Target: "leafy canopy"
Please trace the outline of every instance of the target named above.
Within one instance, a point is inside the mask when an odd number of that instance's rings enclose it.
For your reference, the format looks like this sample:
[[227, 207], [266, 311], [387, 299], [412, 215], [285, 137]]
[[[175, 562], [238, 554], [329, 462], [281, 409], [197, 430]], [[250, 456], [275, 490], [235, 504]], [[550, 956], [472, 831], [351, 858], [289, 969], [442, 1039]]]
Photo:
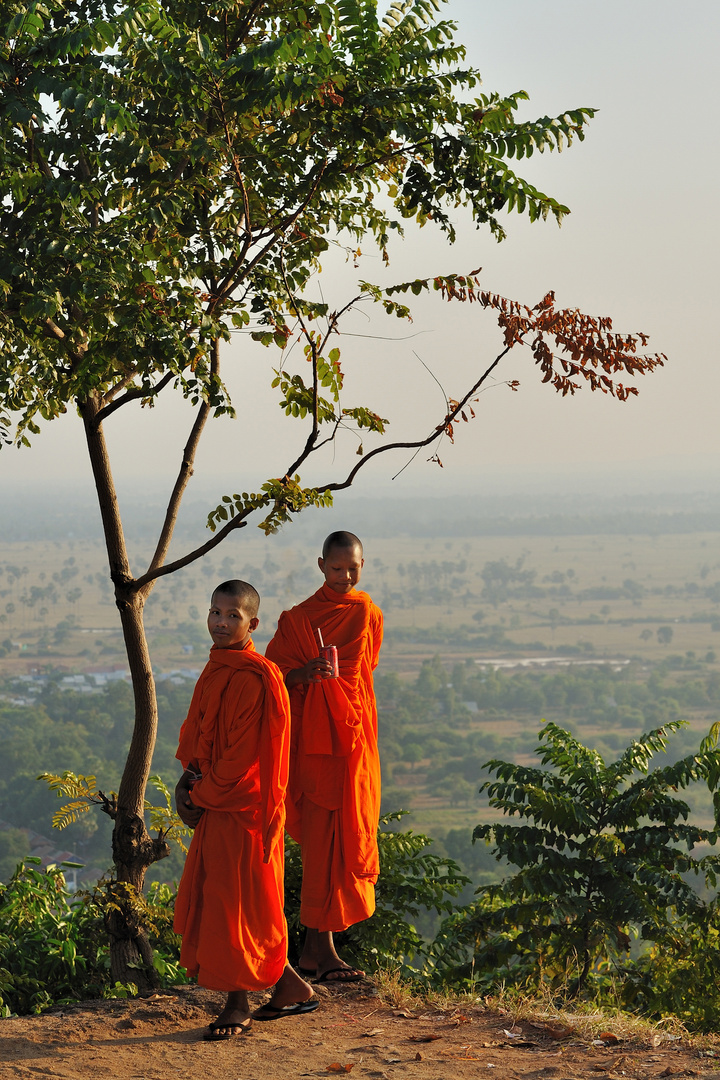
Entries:
[[[463, 66], [464, 49], [453, 40], [454, 24], [438, 18], [438, 0], [395, 2], [380, 23], [373, 0], [306, 4], [256, 0], [142, 0], [125, 4], [105, 0], [0, 3], [0, 186], [0, 373], [1, 425], [9, 434], [13, 412], [21, 417], [14, 437], [24, 444], [38, 424], [95, 395], [97, 424], [130, 399], [149, 404], [170, 383], [191, 400], [209, 403], [216, 415], [233, 409], [213, 358], [213, 344], [252, 322], [264, 340], [286, 341], [288, 297], [297, 297], [328, 244], [372, 238], [386, 257], [390, 233], [402, 233], [403, 220], [432, 221], [453, 240], [453, 211], [463, 207], [500, 240], [505, 234], [498, 215], [503, 208], [560, 221], [568, 209], [518, 176], [508, 162], [581, 139], [593, 109], [580, 109], [522, 124], [514, 116], [524, 92], [502, 97], [478, 93], [479, 73]], [[284, 409], [295, 412], [298, 386], [281, 380]], [[361, 406], [343, 412], [361, 427], [377, 423]], [[329, 355], [321, 377], [331, 376], [335, 360]]]

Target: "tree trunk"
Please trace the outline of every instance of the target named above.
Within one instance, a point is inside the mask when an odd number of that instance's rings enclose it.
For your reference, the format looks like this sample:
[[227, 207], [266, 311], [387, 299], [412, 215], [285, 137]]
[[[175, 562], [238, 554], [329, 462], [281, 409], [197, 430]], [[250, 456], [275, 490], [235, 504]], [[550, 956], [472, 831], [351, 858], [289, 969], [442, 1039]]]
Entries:
[[117, 906], [108, 910], [105, 922], [110, 938], [111, 973], [114, 981], [135, 982], [141, 992], [157, 988], [158, 978], [152, 963], [152, 950], [143, 927], [141, 895], [148, 866], [169, 854], [169, 846], [164, 839], [150, 837], [145, 826], [144, 815], [145, 792], [156, 740], [158, 715], [155, 687], [143, 621], [144, 595], [133, 589], [116, 586], [116, 602], [119, 609], [130, 670], [135, 704], [135, 718], [132, 737], [117, 799], [117, 811], [112, 841], [117, 886], [113, 897]]
[[152, 588], [152, 582], [138, 589], [131, 573], [115, 489], [102, 428], [95, 420], [100, 407], [100, 400], [92, 398], [80, 405], [85, 424], [86, 438], [97, 491], [112, 580], [121, 621], [134, 695], [135, 715], [133, 734], [118, 793], [112, 842], [115, 880], [110, 886], [104, 922], [110, 937], [111, 974], [114, 981], [136, 984], [141, 993], [157, 988], [158, 978], [152, 963], [152, 950], [143, 927], [143, 902], [141, 897], [147, 867], [170, 853], [165, 839], [149, 837], [144, 820], [145, 792], [156, 740], [158, 715], [155, 687], [143, 620], [144, 603]]

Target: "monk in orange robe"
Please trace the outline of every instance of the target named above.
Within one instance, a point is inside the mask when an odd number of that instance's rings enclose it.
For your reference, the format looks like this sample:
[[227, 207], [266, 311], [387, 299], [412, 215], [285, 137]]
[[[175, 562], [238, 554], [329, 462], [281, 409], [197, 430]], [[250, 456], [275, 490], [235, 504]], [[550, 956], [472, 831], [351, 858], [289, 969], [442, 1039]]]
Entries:
[[[317, 982], [347, 982], [359, 980], [365, 973], [342, 962], [334, 947], [333, 934], [369, 917], [375, 909], [374, 887], [379, 871], [377, 838], [380, 804], [380, 771], [377, 738], [377, 714], [372, 673], [377, 664], [382, 637], [382, 614], [366, 593], [356, 590], [364, 563], [362, 544], [353, 533], [335, 532], [326, 539], [318, 565], [326, 581], [312, 597], [280, 616], [277, 631], [265, 654], [281, 668], [291, 696], [292, 734], [286, 829], [301, 846], [303, 868], [300, 919], [307, 932], [300, 963], [301, 973], [314, 975]], [[331, 662], [320, 654], [319, 641], [338, 647], [339, 675], [334, 677]]]
[[194, 831], [177, 897], [174, 928], [182, 937], [180, 963], [206, 987], [228, 993], [225, 1008], [211, 1025], [205, 1039], [229, 1039], [249, 1030], [251, 1017], [247, 991], [276, 987], [270, 1001], [252, 1015], [259, 1020], [273, 1020], [315, 1010], [318, 1003], [309, 985], [287, 964], [287, 930], [283, 908], [284, 842], [284, 801], [287, 784], [290, 727], [288, 695], [278, 668], [255, 651], [250, 635], [258, 624], [259, 596], [252, 586], [237, 580], [220, 584], [213, 596], [207, 625], [214, 643], [207, 665], [197, 683], [187, 719], [182, 726], [177, 755], [186, 769], [175, 790], [178, 815]]

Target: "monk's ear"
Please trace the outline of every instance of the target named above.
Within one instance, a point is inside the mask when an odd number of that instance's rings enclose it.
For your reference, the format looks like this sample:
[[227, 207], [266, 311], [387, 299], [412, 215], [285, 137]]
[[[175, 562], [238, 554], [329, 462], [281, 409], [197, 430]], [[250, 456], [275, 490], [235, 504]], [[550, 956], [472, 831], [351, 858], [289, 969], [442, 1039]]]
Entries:
[[259, 624], [259, 618], [255, 617], [250, 619], [249, 628], [250, 633], [254, 632], [257, 628]]
[[322, 573], [324, 573], [324, 563], [325, 561], [322, 557], [318, 557], [317, 563], [319, 568]]

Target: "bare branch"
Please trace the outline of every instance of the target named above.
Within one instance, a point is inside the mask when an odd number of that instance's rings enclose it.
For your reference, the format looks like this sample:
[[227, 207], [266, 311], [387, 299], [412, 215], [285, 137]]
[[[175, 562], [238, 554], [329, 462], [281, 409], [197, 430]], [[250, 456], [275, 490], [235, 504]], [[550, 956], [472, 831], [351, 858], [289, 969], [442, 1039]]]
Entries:
[[[428, 445], [441, 435], [447, 426], [455, 419], [512, 347], [508, 345], [496, 358], [483, 374], [431, 434], [424, 439], [411, 442], [398, 442], [377, 448], [369, 453], [353, 468], [344, 482], [318, 485], [319, 490], [341, 490], [350, 486], [358, 472], [371, 458], [381, 453], [396, 449], [416, 449]], [[254, 511], [248, 508], [231, 520], [207, 542], [185, 556], [171, 563], [152, 569], [134, 581], [134, 588], [140, 590], [158, 578], [174, 572], [190, 564], [205, 555], [220, 543], [233, 531], [246, 525], [245, 518]], [[326, 439], [321, 445], [332, 440]]]
[[184, 556], [172, 562], [148, 571], [135, 580], [134, 589], [138, 591], [159, 578], [175, 572], [192, 563], [211, 551], [233, 531], [246, 526], [245, 516], [253, 511], [249, 510], [244, 514], [240, 514], [230, 521], [207, 542]]
[[325, 485], [319, 484], [318, 489], [324, 491], [333, 491], [346, 489], [351, 486], [358, 472], [368, 461], [382, 453], [397, 449], [419, 449], [430, 444], [442, 434], [445, 430], [460, 414], [464, 407], [478, 390], [517, 341], [505, 347], [483, 374], [450, 412], [446, 416], [442, 424], [437, 426], [432, 433], [423, 439], [410, 442], [397, 442], [377, 447], [364, 456], [350, 472], [343, 482], [330, 483]]
[[166, 373], [160, 381], [153, 387], [149, 389], [145, 388], [136, 388], [128, 391], [123, 395], [102, 408], [95, 418], [95, 423], [99, 424], [124, 405], [133, 400], [154, 397], [158, 395], [176, 376], [175, 372], [171, 371]]
[[[296, 460], [286, 471], [287, 476], [293, 475], [297, 469], [313, 451], [318, 435], [319, 428], [318, 411], [318, 372], [317, 367], [318, 353], [317, 344], [314, 340], [312, 334], [308, 329], [302, 314], [296, 304], [287, 279], [284, 263], [281, 258], [281, 269], [284, 286], [289, 300], [290, 306], [297, 318], [304, 336], [310, 348], [312, 357], [313, 392], [312, 407], [312, 426], [304, 447], [300, 455]], [[323, 342], [327, 339], [327, 335]]]
[[44, 321], [47, 332], [49, 336], [54, 337], [59, 340], [65, 340], [66, 336], [65, 332], [48, 316]]
[[120, 391], [124, 389], [135, 377], [138, 369], [134, 368], [125, 375], [103, 395], [102, 403], [103, 407], [109, 405]]
[[[211, 411], [209, 401], [203, 400], [200, 406], [185, 447], [179, 472], [168, 505], [163, 525], [156, 549], [148, 568], [148, 574], [155, 572], [164, 563], [173, 534], [181, 501], [188, 483], [194, 472], [194, 463], [198, 445], [203, 431]], [[216, 337], [212, 343], [211, 356], [211, 376], [218, 377], [220, 367], [219, 341]]]

